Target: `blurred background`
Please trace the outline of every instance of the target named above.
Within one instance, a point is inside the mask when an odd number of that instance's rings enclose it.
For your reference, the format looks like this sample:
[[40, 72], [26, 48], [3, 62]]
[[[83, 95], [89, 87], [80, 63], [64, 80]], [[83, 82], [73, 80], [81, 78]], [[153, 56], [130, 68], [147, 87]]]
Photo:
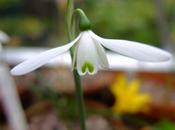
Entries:
[[[116, 56], [110, 53], [109, 60], [112, 64], [113, 70], [102, 70], [95, 75], [91, 76], [86, 75], [82, 77], [83, 90], [84, 94], [87, 113], [86, 125], [89, 130], [175, 130], [175, 85], [174, 60], [166, 63], [157, 64], [137, 62], [122, 56]], [[108, 38], [132, 40], [155, 46], [166, 50], [174, 54], [175, 50], [175, 1], [173, 0], [80, 0], [75, 0], [75, 6], [83, 9], [89, 18], [92, 24], [92, 30], [100, 36]], [[12, 67], [26, 58], [30, 57], [48, 48], [52, 48], [67, 43], [67, 37], [65, 20], [66, 6], [66, 0], [0, 0], [0, 29], [8, 35], [10, 39], [7, 44], [4, 45], [3, 60], [7, 63], [9, 67]], [[13, 77], [15, 81], [16, 86], [28, 125], [30, 130], [79, 130], [78, 113], [76, 103], [73, 79], [70, 67], [70, 63], [65, 56], [55, 66], [55, 63], [41, 68], [36, 71], [24, 76]], [[11, 130], [7, 118], [7, 113], [1, 102], [0, 112], [0, 130]], [[1, 93], [0, 98], [0, 103], [3, 99]]]

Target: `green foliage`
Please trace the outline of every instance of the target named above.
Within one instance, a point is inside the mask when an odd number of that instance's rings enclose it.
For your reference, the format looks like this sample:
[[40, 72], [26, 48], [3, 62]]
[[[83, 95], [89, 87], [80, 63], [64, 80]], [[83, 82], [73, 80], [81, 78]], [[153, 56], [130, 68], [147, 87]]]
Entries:
[[154, 130], [175, 130], [175, 123], [172, 122], [167, 120], [163, 120], [159, 122], [158, 122], [153, 129]]
[[0, 28], [5, 31], [11, 33], [9, 34], [18, 35], [37, 35], [42, 32], [44, 27], [43, 27], [44, 22], [34, 17], [28, 17], [19, 16], [15, 17], [6, 17], [1, 20], [0, 21]]
[[79, 115], [78, 117], [77, 104], [77, 103], [75, 99], [75, 98], [67, 96], [67, 95], [60, 94], [59, 92], [56, 92], [48, 87], [43, 87], [43, 86], [38, 87], [34, 86], [36, 87], [32, 87], [32, 90], [39, 99], [42, 100], [51, 102], [54, 106], [58, 113], [61, 118], [67, 120], [67, 121], [74, 120], [78, 119]]
[[[28, 16], [24, 16], [18, 15], [20, 16], [3, 17], [0, 21], [0, 30], [2, 30], [8, 34], [11, 38], [15, 37], [19, 39], [19, 41], [18, 45], [36, 46], [43, 45], [47, 42], [50, 43], [46, 40], [41, 40], [44, 39], [49, 39], [48, 34], [54, 31], [54, 27], [55, 27], [52, 20], [48, 19], [42, 19], [42, 20], [37, 17]], [[46, 35], [48, 36], [45, 36]]]
[[[156, 16], [155, 1], [149, 0], [134, 0], [136, 1], [128, 0], [84, 0], [83, 5], [78, 5], [78, 7], [83, 8], [90, 20], [92, 24], [92, 28], [95, 32], [101, 36], [108, 38], [114, 38], [125, 39], [142, 42], [155, 45], [156, 46], [160, 46], [160, 34], [156, 20]], [[6, 32], [12, 36], [16, 35], [20, 37], [26, 36], [31, 38], [36, 39], [47, 30], [49, 30], [49, 34], [54, 31], [55, 35], [50, 37], [55, 41], [62, 40], [60, 41], [65, 41], [65, 27], [64, 20], [63, 16], [64, 16], [63, 12], [57, 12], [60, 16], [52, 18], [46, 17], [43, 19], [37, 15], [32, 17], [25, 13], [22, 0], [0, 0], [0, 11], [1, 15], [0, 24], [0, 29]], [[174, 0], [167, 0], [163, 2], [165, 10], [171, 35], [175, 42], [175, 10], [174, 6], [175, 2]], [[39, 7], [45, 5], [35, 5]], [[28, 11], [32, 13], [32, 8]], [[29, 41], [24, 41], [22, 42], [26, 43]], [[46, 43], [50, 44], [47, 40]]]
[[17, 5], [21, 3], [21, 0], [0, 0], [0, 8], [2, 9], [6, 9], [12, 6], [13, 5]]
[[[105, 0], [86, 0], [84, 7], [89, 16], [92, 23], [93, 23], [93, 27], [97, 32], [97, 33], [109, 38], [117, 38], [133, 40], [139, 41], [152, 44], [160, 47], [159, 34], [156, 21], [155, 3], [151, 0], [137, 0], [133, 1], [129, 0], [109, 0], [111, 1]], [[165, 2], [168, 4], [171, 3], [175, 3], [173, 0], [170, 0]], [[169, 9], [167, 13], [170, 14], [172, 9], [167, 8]]]

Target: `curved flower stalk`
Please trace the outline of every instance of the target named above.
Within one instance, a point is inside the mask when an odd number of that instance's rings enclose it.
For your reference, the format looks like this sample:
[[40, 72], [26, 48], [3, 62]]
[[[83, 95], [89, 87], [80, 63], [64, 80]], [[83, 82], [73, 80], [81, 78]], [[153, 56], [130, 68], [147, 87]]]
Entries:
[[80, 75], [85, 75], [86, 73], [90, 74], [94, 74], [101, 68], [105, 68], [105, 69], [109, 68], [109, 64], [107, 58], [104, 47], [114, 52], [139, 60], [153, 62], [159, 62], [169, 60], [171, 56], [171, 54], [155, 47], [132, 41], [122, 40], [111, 39], [107, 39], [100, 37], [94, 33], [90, 30], [85, 30], [80, 33], [73, 41], [65, 45], [46, 51], [31, 59], [25, 61], [15, 67], [10, 72], [14, 75], [23, 75], [32, 71], [40, 67], [45, 64], [50, 60], [69, 50], [72, 46], [75, 46], [75, 49], [73, 59], [73, 67], [75, 67]]

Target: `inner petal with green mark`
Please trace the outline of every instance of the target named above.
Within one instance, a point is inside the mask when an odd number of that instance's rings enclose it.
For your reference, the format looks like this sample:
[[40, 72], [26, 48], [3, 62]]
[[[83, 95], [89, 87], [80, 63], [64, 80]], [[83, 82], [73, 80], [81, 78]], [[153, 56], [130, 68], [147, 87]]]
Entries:
[[88, 62], [86, 62], [82, 65], [81, 69], [84, 74], [87, 70], [88, 71], [91, 73], [94, 71], [94, 67], [92, 63]]

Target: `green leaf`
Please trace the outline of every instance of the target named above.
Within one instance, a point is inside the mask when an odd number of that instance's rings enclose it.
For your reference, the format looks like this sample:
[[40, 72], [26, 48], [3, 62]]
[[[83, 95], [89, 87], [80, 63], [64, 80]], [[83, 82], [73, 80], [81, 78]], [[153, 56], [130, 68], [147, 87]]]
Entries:
[[155, 126], [153, 130], [175, 130], [175, 123], [172, 122], [167, 120], [163, 120], [159, 122], [155, 125]]

